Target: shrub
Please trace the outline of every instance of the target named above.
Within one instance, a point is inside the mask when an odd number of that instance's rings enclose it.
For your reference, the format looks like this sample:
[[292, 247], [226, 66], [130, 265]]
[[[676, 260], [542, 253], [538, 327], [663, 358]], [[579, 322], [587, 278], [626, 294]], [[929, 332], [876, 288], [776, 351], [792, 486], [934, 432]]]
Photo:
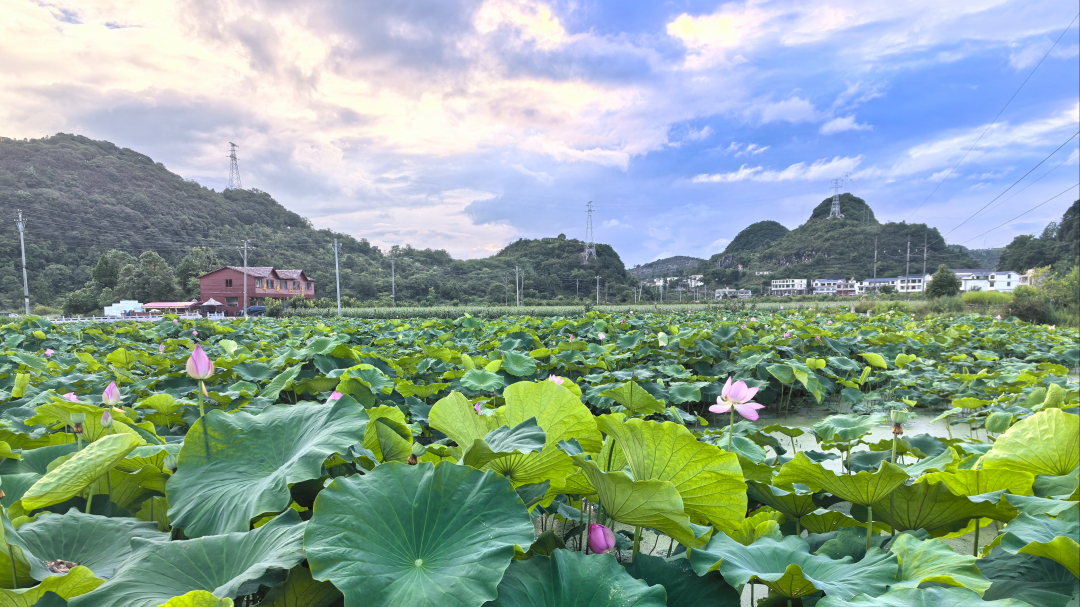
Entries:
[[1039, 290], [1026, 286], [1022, 286], [1015, 289], [1013, 298], [1006, 307], [1007, 314], [1034, 324], [1050, 324], [1055, 322], [1054, 311], [1049, 301]]
[[1012, 295], [1008, 293], [993, 291], [974, 291], [961, 294], [964, 303], [969, 305], [992, 306], [1003, 306], [1009, 303], [1012, 299]]
[[926, 290], [927, 296], [931, 298], [937, 298], [958, 295], [962, 286], [962, 282], [946, 265], [940, 265], [938, 269], [933, 276]]

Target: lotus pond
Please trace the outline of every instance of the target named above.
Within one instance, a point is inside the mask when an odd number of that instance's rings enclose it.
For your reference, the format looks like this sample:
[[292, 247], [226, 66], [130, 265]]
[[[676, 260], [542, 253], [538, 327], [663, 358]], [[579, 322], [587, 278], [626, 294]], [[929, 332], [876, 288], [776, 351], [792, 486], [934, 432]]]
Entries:
[[228, 607], [402, 607], [660, 607], [762, 605], [1056, 607], [1074, 602], [1080, 570], [1080, 421], [1074, 369], [1080, 358], [1077, 332], [976, 315], [933, 319], [790, 310], [770, 312], [600, 313], [581, 316], [378, 320], [309, 318], [58, 325], [34, 317], [0, 327], [0, 519], [0, 607]]

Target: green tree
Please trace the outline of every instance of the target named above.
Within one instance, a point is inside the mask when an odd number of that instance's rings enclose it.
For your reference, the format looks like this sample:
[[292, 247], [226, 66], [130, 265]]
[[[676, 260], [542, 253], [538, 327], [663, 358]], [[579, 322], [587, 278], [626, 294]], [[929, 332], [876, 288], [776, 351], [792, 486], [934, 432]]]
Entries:
[[113, 249], [105, 252], [100, 255], [97, 263], [91, 272], [91, 279], [101, 287], [110, 289], [116, 286], [119, 275], [120, 268], [126, 265], [136, 263], [135, 257], [126, 252]]
[[933, 276], [925, 292], [929, 298], [936, 298], [954, 296], [959, 294], [963, 282], [956, 276], [954, 272], [944, 265], [940, 265], [938, 269]]
[[146, 251], [138, 258], [138, 264], [128, 264], [121, 268], [118, 278], [117, 289], [128, 297], [144, 303], [154, 301], [168, 301], [178, 295], [175, 277], [172, 269], [163, 257], [152, 251]]

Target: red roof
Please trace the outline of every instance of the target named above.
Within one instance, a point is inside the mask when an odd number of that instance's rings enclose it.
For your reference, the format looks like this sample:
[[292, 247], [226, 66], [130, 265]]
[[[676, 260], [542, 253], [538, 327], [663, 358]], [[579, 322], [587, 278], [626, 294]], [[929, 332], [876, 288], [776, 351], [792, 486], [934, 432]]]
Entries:
[[275, 269], [275, 273], [282, 279], [287, 280], [298, 280], [302, 278], [303, 270], [287, 270]]

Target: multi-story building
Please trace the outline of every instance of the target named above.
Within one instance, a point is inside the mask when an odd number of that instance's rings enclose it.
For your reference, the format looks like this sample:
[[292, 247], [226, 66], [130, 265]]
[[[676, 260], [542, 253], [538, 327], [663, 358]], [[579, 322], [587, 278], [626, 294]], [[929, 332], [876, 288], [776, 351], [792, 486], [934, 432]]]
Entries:
[[775, 296], [782, 296], [805, 295], [812, 293], [811, 289], [808, 289], [808, 280], [804, 278], [802, 279], [777, 279], [771, 280], [770, 295]]
[[1022, 284], [1026, 284], [1030, 278], [1025, 274], [1009, 271], [999, 271], [984, 269], [958, 269], [953, 271], [962, 283], [961, 292], [978, 291], [991, 291], [1010, 292]]
[[715, 299], [738, 298], [749, 298], [753, 295], [750, 289], [738, 289], [723, 288], [715, 290]]
[[[251, 267], [245, 268], [233, 266], [227, 266], [198, 277], [200, 281], [200, 295], [203, 302], [213, 299], [223, 303], [222, 310], [228, 316], [240, 315], [249, 306], [263, 304], [266, 299], [287, 299], [299, 296], [309, 299], [315, 298], [315, 288], [314, 281], [306, 276], [303, 270], [277, 270], [271, 267]], [[247, 284], [247, 301], [244, 301], [244, 289], [245, 277]]]
[[842, 276], [825, 276], [827, 277], [812, 280], [813, 295], [846, 296], [855, 295], [857, 290], [857, 283], [854, 278], [850, 279], [846, 279]]
[[932, 276], [930, 275], [909, 275], [896, 278], [895, 288], [897, 293], [922, 293]]

